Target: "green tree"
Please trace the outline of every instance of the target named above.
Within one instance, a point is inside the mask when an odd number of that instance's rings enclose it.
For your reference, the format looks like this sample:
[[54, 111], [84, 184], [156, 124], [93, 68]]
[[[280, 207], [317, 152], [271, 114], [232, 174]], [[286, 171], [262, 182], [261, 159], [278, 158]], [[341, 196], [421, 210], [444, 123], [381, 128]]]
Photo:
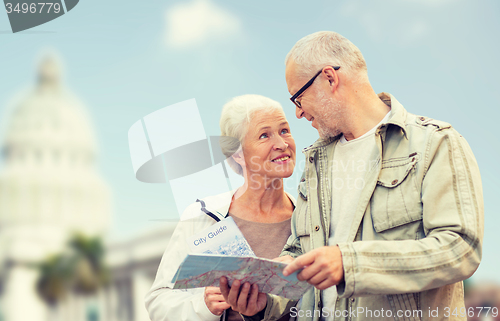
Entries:
[[71, 279], [72, 271], [72, 264], [69, 258], [63, 254], [58, 255], [54, 255], [48, 258], [39, 264], [38, 267], [40, 271], [40, 275], [37, 284], [37, 289], [42, 298], [53, 308], [68, 292], [68, 285]]
[[88, 294], [94, 293], [101, 287], [107, 284], [109, 280], [109, 271], [104, 262], [105, 249], [100, 237], [89, 237], [79, 233], [75, 233], [69, 240], [65, 249], [61, 254], [54, 255], [48, 258], [37, 266], [40, 271], [40, 275], [37, 284], [37, 288], [38, 292], [41, 296], [51, 307], [55, 307], [64, 297], [70, 291], [75, 291], [79, 293]]
[[74, 263], [72, 277], [72, 284], [74, 289], [81, 293], [89, 294], [93, 293], [103, 286], [107, 284], [109, 280], [109, 269], [105, 266], [104, 257], [105, 252], [102, 240], [98, 237], [87, 237], [82, 234], [75, 234], [69, 242], [69, 246], [72, 252], [74, 259]]

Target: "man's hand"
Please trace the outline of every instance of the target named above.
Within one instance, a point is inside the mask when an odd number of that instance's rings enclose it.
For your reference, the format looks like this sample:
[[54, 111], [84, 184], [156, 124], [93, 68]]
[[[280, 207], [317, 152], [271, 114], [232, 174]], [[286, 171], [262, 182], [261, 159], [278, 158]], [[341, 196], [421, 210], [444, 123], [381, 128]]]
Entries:
[[229, 288], [227, 278], [221, 276], [220, 283], [220, 289], [223, 296], [226, 301], [230, 305], [232, 309], [246, 316], [253, 316], [263, 310], [266, 306], [267, 302], [267, 298], [266, 294], [258, 292], [258, 286], [255, 284], [251, 286], [247, 281], [242, 286], [239, 280], [233, 281], [231, 288]]
[[278, 257], [273, 259], [273, 261], [289, 264], [290, 263], [295, 259], [289, 255], [284, 256]]
[[284, 268], [283, 274], [287, 276], [300, 269], [304, 269], [296, 276], [301, 281], [305, 280], [309, 283], [315, 286], [318, 290], [323, 290], [327, 288], [340, 283], [344, 277], [342, 258], [340, 250], [338, 246], [326, 246], [312, 250], [298, 257]]
[[204, 300], [206, 305], [212, 314], [219, 316], [224, 312], [224, 310], [228, 309], [230, 306], [224, 299], [222, 295], [219, 287], [206, 287], [204, 294]]

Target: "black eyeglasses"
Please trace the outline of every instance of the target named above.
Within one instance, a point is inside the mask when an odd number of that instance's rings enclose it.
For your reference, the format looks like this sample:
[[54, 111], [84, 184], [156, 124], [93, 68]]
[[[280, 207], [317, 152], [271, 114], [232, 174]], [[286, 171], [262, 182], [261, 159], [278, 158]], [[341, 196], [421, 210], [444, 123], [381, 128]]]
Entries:
[[[319, 74], [323, 71], [323, 68], [317, 72], [308, 82], [293, 95], [290, 99], [298, 108], [302, 108], [300, 102], [296, 100], [308, 87], [310, 87]], [[335, 70], [341, 69], [340, 68], [340, 66], [330, 66]]]

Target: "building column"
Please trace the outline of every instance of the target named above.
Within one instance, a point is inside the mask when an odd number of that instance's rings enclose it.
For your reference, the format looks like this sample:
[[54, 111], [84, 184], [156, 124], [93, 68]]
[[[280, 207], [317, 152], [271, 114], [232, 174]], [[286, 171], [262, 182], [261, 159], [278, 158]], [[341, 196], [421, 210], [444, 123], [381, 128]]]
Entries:
[[108, 293], [108, 319], [104, 320], [106, 321], [118, 321], [118, 316], [117, 318], [118, 310], [118, 295], [116, 287], [117, 286], [116, 282], [112, 282], [109, 284]]
[[4, 316], [6, 321], [47, 321], [47, 308], [45, 304], [38, 294], [36, 289], [36, 285], [39, 275], [38, 270], [18, 264], [12, 267], [8, 273], [7, 282], [3, 295], [3, 299], [4, 307], [3, 306]]
[[152, 282], [145, 272], [138, 270], [133, 272], [132, 279], [132, 297], [134, 304], [134, 321], [150, 321], [149, 315], [145, 307], [144, 299], [146, 294], [151, 288]]

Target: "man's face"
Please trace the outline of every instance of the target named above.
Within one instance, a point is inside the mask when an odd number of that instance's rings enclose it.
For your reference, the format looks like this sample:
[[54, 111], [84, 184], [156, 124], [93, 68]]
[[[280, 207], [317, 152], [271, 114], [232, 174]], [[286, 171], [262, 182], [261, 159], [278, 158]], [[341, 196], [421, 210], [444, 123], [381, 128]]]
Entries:
[[[324, 75], [321, 74], [317, 77], [321, 79], [314, 83], [297, 98], [302, 107], [300, 108], [296, 106], [296, 117], [300, 119], [303, 117], [310, 121], [312, 126], [316, 128], [321, 138], [334, 137], [341, 133], [340, 126], [344, 115], [342, 104], [338, 99], [334, 99], [330, 94], [328, 80], [324, 79]], [[309, 80], [297, 77], [297, 64], [291, 60], [286, 67], [286, 80], [289, 93], [293, 95]]]

